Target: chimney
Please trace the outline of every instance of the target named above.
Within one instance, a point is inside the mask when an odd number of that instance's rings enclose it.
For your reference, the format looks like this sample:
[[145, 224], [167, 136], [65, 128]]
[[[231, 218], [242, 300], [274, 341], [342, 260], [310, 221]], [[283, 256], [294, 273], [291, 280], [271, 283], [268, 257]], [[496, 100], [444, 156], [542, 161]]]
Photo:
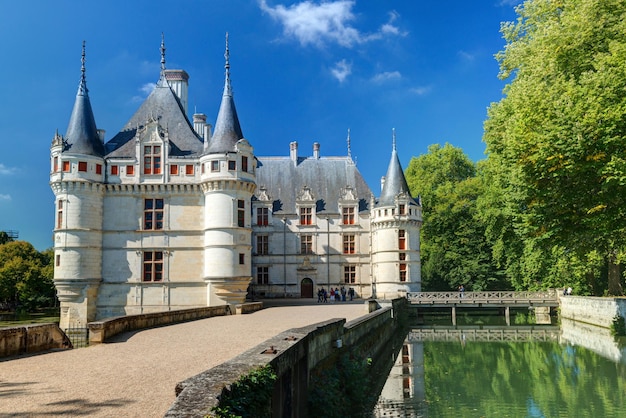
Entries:
[[204, 137], [205, 133], [205, 129], [206, 121], [207, 118], [205, 114], [201, 113], [195, 113], [193, 116], [193, 124], [195, 132], [206, 140], [209, 138]]
[[386, 177], [384, 176], [382, 176], [381, 179], [381, 194], [382, 192], [382, 191], [384, 187], [386, 181]]
[[105, 130], [103, 129], [97, 129], [97, 133], [100, 140], [104, 145], [105, 139]]
[[187, 115], [188, 103], [188, 83], [189, 75], [183, 70], [165, 70], [164, 72], [166, 80], [172, 89], [179, 99], [182, 105], [185, 115]]
[[298, 156], [297, 150], [298, 148], [298, 143], [295, 141], [294, 141], [290, 143], [290, 159], [296, 164], [297, 164]]
[[314, 159], [319, 159], [320, 157], [320, 152], [319, 154], [320, 148], [320, 144], [317, 142], [316, 141], [313, 145], [313, 155]]

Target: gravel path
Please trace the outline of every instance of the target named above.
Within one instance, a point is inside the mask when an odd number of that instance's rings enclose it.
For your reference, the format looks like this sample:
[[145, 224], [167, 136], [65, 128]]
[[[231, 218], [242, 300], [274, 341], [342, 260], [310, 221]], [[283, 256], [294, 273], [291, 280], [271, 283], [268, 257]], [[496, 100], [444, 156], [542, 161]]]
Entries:
[[111, 342], [84, 348], [16, 358], [0, 362], [0, 417], [80, 416], [97, 417], [162, 417], [174, 400], [174, 388], [178, 382], [217, 365], [261, 343], [272, 336], [291, 328], [300, 327], [334, 318], [345, 318], [349, 321], [367, 314], [367, 304], [355, 303], [270, 307], [252, 314], [217, 317], [169, 326], [122, 334]]

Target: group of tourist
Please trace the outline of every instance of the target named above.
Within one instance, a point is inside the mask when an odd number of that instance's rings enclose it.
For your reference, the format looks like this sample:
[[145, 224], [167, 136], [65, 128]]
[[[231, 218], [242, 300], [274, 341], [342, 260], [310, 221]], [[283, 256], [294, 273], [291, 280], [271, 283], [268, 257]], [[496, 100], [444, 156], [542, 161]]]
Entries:
[[345, 302], [349, 296], [350, 301], [354, 300], [355, 293], [354, 289], [351, 287], [348, 289], [342, 286], [341, 289], [331, 287], [329, 292], [323, 288], [318, 289], [318, 303], [327, 303], [330, 298], [330, 302], [341, 301]]

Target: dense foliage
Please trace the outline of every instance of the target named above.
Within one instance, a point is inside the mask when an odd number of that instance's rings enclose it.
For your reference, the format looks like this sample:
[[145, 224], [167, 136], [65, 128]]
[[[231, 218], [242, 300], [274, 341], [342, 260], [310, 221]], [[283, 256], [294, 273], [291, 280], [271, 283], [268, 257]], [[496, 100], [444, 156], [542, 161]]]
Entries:
[[503, 25], [502, 30], [507, 46], [497, 55], [501, 68], [501, 78], [512, 79], [504, 90], [505, 98], [490, 107], [485, 125], [485, 139], [488, 155], [486, 170], [491, 188], [486, 200], [494, 210], [489, 230], [501, 260], [519, 287], [527, 287], [553, 276], [556, 263], [567, 271], [581, 291], [598, 291], [603, 287], [596, 281], [605, 265], [609, 294], [623, 294], [620, 263], [624, 257], [626, 221], [626, 5], [623, 0], [531, 0], [518, 7], [519, 20]]
[[425, 291], [457, 289], [462, 284], [466, 289], [476, 291], [497, 289], [504, 290], [511, 286], [506, 282], [503, 272], [497, 268], [492, 256], [492, 250], [485, 236], [485, 227], [478, 213], [477, 199], [483, 194], [483, 185], [474, 163], [458, 148], [446, 143], [444, 146], [432, 145], [428, 148], [428, 153], [412, 159], [406, 171], [406, 177], [412, 194], [421, 196], [423, 207], [423, 226], [421, 232], [422, 287]]
[[55, 306], [56, 302], [56, 296], [53, 281], [53, 251], [49, 249], [43, 252], [37, 251], [30, 243], [23, 241], [14, 241], [8, 238], [0, 247], [0, 306], [6, 309], [19, 309], [29, 311], [39, 308]]
[[241, 377], [231, 385], [229, 389], [225, 389], [219, 399], [219, 404], [213, 408], [211, 416], [223, 418], [258, 418], [271, 417], [271, 401], [275, 383], [277, 376], [271, 366], [267, 365], [253, 370], [249, 373]]
[[486, 159], [475, 167], [460, 150], [447, 146], [431, 146], [428, 154], [413, 160], [407, 170], [407, 179], [413, 193], [422, 195], [424, 214], [422, 242], [423, 284], [424, 290], [449, 289], [465, 282], [474, 285], [474, 290], [505, 286], [521, 290], [571, 286], [577, 294], [623, 294], [623, 261], [626, 257], [626, 2], [622, 0], [529, 0], [517, 7], [518, 20], [501, 25], [506, 47], [496, 55], [500, 65], [502, 79], [508, 80], [502, 100], [490, 106], [485, 126]]

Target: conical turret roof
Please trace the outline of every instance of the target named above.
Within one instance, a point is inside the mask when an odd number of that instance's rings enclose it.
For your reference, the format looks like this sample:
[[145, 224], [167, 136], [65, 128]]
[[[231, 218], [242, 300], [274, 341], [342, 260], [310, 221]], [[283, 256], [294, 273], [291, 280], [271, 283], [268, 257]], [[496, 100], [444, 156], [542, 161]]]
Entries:
[[99, 137], [93, 113], [88, 94], [88, 90], [86, 85], [85, 68], [85, 42], [83, 42], [82, 60], [81, 77], [75, 102], [65, 137], [65, 144], [64, 152], [89, 155], [101, 157], [104, 155], [104, 148], [101, 140]]
[[229, 152], [233, 151], [236, 143], [244, 137], [240, 126], [233, 97], [230, 79], [229, 51], [228, 46], [228, 34], [226, 35], [225, 68], [225, 82], [223, 95], [213, 133], [206, 152], [209, 153], [216, 153]]
[[406, 193], [409, 196], [411, 196], [409, 188], [401, 166], [401, 164], [397, 152], [395, 142], [395, 131], [394, 133], [392, 154], [379, 201], [377, 206], [389, 206], [394, 205], [396, 196], [402, 193]]

